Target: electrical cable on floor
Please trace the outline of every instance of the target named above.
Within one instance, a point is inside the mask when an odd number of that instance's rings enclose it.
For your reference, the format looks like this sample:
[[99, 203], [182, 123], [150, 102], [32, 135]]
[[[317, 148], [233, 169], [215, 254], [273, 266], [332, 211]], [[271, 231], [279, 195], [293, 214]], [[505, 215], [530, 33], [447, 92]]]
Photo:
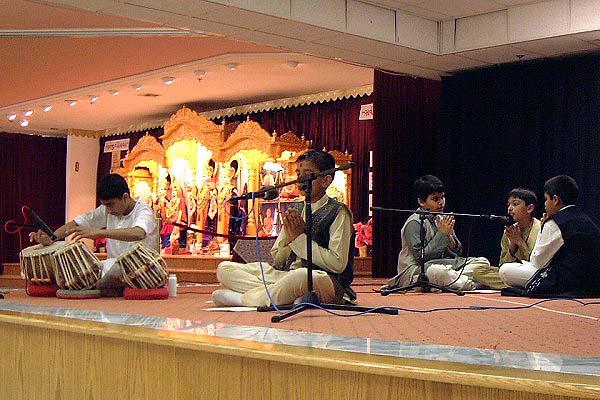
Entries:
[[301, 303], [294, 305], [293, 309], [302, 305], [321, 310], [333, 315], [343, 317], [355, 317], [370, 313], [376, 310], [385, 309], [394, 309], [401, 311], [415, 313], [430, 313], [444, 311], [453, 311], [457, 310], [474, 311], [497, 310], [518, 310], [532, 308], [542, 303], [554, 301], [572, 301], [578, 303], [583, 306], [600, 304], [600, 301], [590, 302], [584, 302], [574, 298], [554, 298], [544, 299], [528, 305], [518, 306], [507, 306], [503, 307], [497, 306], [481, 306], [477, 305], [473, 306], [455, 307], [446, 307], [427, 309], [415, 309], [392, 306], [385, 306], [373, 308], [369, 310], [360, 312], [344, 314], [329, 310], [312, 303]]

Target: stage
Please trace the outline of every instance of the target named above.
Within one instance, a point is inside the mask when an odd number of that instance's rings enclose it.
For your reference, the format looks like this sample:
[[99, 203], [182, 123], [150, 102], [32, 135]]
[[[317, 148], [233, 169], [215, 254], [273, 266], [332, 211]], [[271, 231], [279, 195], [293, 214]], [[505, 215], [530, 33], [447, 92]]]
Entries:
[[5, 291], [5, 300], [0, 300], [0, 350], [7, 361], [0, 367], [2, 383], [0, 396], [12, 399], [58, 398], [65, 399], [136, 398], [227, 399], [298, 399], [315, 398], [340, 399], [370, 398], [461, 399], [553, 399], [600, 398], [600, 305], [587, 305], [561, 300], [519, 310], [473, 310], [473, 306], [515, 307], [536, 303], [533, 299], [501, 297], [498, 293], [472, 293], [462, 297], [446, 294], [399, 294], [383, 297], [372, 291], [382, 282], [360, 278], [355, 285], [361, 306], [391, 306], [422, 311], [440, 308], [467, 307], [472, 309], [417, 313], [401, 310], [399, 316], [371, 314], [348, 318], [330, 315], [317, 309], [305, 312], [277, 324], [270, 323], [272, 313], [244, 312], [211, 312], [210, 294], [218, 285], [180, 286], [178, 297], [160, 301], [129, 301], [118, 297], [93, 300], [69, 300], [28, 297], [21, 288]]

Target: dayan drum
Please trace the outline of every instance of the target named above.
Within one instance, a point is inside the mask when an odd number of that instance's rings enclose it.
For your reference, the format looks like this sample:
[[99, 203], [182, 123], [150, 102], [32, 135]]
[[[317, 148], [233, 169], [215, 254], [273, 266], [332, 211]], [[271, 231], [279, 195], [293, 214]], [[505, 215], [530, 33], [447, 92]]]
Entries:
[[56, 266], [55, 273], [57, 285], [63, 289], [76, 290], [94, 289], [101, 276], [102, 264], [86, 245], [82, 242], [76, 242], [55, 252]]
[[20, 263], [22, 272], [27, 281], [35, 285], [51, 285], [55, 284], [55, 266], [56, 264], [54, 254], [57, 250], [67, 247], [68, 243], [64, 241], [57, 241], [48, 246], [44, 246], [39, 244], [25, 248], [20, 253]]
[[167, 283], [168, 275], [165, 262], [160, 256], [158, 252], [138, 242], [131, 250], [117, 258], [116, 263], [120, 268], [123, 280], [129, 287], [133, 288], [146, 289], [163, 287]]

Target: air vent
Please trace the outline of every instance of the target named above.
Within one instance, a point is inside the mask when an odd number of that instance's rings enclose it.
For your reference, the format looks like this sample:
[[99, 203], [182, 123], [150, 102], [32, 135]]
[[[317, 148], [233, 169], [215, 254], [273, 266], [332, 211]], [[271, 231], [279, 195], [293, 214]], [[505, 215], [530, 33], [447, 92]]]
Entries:
[[138, 94], [138, 96], [145, 97], [159, 97], [160, 95], [161, 94], [149, 93], [142, 93]]

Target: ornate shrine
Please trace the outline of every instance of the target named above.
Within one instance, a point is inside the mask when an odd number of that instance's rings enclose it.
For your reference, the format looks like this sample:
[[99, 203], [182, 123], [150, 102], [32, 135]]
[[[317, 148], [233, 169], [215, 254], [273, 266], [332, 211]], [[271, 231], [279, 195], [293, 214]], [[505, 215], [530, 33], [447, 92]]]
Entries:
[[[276, 132], [270, 134], [256, 122], [250, 120], [240, 123], [229, 136], [225, 125], [218, 125], [184, 106], [173, 115], [164, 126], [164, 134], [160, 138], [162, 145], [152, 136], [145, 135], [122, 161], [122, 167], [115, 171], [127, 178], [133, 197], [149, 201], [161, 222], [161, 238], [163, 251], [169, 253], [212, 254], [220, 250], [228, 252], [227, 239], [213, 234], [276, 236], [281, 228], [281, 215], [289, 205], [303, 200], [297, 188], [293, 186], [283, 188], [276, 200], [256, 200], [253, 205], [248, 201], [229, 202], [231, 197], [259, 189], [264, 186], [277, 184], [295, 179], [294, 163], [298, 155], [309, 148], [309, 142], [291, 131], [279, 136]], [[337, 173], [328, 193], [348, 204], [350, 197], [350, 171]], [[337, 165], [349, 163], [351, 156], [346, 153], [332, 151]], [[173, 222], [191, 225], [204, 232], [196, 234], [179, 230]]]

